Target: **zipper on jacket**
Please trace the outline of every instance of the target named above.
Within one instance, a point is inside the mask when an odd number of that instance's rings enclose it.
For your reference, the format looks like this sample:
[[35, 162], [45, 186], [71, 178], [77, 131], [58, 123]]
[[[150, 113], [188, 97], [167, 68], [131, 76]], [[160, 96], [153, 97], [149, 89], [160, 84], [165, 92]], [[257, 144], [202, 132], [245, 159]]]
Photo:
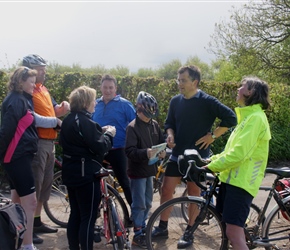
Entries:
[[82, 171], [82, 177], [84, 177], [84, 168], [85, 158], [81, 158], [82, 166], [81, 173]]

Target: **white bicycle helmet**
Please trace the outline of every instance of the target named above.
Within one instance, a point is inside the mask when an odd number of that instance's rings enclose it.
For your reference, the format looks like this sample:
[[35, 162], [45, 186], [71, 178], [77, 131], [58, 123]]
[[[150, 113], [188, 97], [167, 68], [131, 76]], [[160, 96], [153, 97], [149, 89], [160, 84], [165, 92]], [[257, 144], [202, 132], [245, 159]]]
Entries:
[[143, 91], [142, 91], [138, 93], [137, 100], [136, 102], [138, 111], [144, 112], [143, 113], [144, 115], [149, 118], [153, 118], [157, 116], [158, 116], [158, 105], [156, 99], [150, 94]]
[[31, 54], [29, 55], [24, 57], [23, 60], [23, 66], [25, 66], [29, 68], [32, 68], [38, 66], [47, 66], [47, 62], [40, 56], [36, 54]]

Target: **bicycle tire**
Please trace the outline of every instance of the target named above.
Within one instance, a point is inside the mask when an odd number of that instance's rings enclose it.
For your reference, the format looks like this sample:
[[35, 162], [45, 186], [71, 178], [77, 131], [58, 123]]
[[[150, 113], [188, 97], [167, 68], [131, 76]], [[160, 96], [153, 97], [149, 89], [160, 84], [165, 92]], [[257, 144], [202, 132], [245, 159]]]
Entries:
[[[286, 250], [290, 249], [289, 235], [290, 233], [290, 221], [284, 217], [278, 204], [273, 207], [273, 208], [265, 220], [262, 232], [262, 238], [270, 240], [270, 243], [276, 244], [274, 245], [278, 247], [277, 249]], [[289, 216], [290, 214], [290, 195], [282, 200], [283, 203], [286, 207], [288, 211]], [[271, 247], [265, 247], [266, 250], [270, 250], [273, 248]], [[278, 238], [285, 238], [283, 239], [278, 240]], [[273, 240], [273, 237], [277, 239], [277, 240]]]
[[[195, 204], [199, 208], [205, 204], [204, 200], [198, 197], [179, 197], [168, 201], [164, 203], [154, 211], [152, 215], [151, 215], [147, 224], [146, 235], [146, 243], [149, 250], [157, 249], [162, 250], [167, 250], [176, 249], [177, 242], [183, 234], [187, 225], [181, 213], [181, 204], [186, 203]], [[192, 249], [210, 249], [223, 250], [227, 249], [228, 241], [225, 234], [225, 224], [221, 222], [221, 217], [216, 211], [214, 207], [210, 205], [208, 208], [207, 212], [209, 216], [207, 216], [207, 220], [199, 224], [194, 234], [194, 239]], [[159, 225], [160, 213], [167, 209], [172, 209], [168, 221], [168, 239], [156, 239], [152, 238], [152, 230]]]
[[112, 244], [114, 250], [118, 250], [118, 247], [116, 237], [115, 227], [112, 214], [112, 208], [109, 203], [108, 206], [108, 211], [107, 209], [108, 220], [108, 224], [111, 241], [110, 244]]
[[67, 189], [65, 185], [63, 185], [62, 180], [62, 175], [61, 170], [54, 174], [53, 182], [49, 200], [43, 203], [43, 207], [49, 219], [59, 226], [66, 228], [70, 213], [70, 208]]
[[[54, 175], [53, 183], [51, 192], [50, 199], [43, 204], [44, 209], [47, 215], [51, 221], [60, 226], [66, 228], [70, 214], [70, 210], [69, 199], [66, 187], [62, 182], [62, 178], [61, 171], [57, 171]], [[117, 191], [112, 186], [108, 185], [108, 192], [110, 196], [114, 198], [117, 210], [123, 220], [125, 226], [129, 219], [129, 214], [128, 209], [124, 201]]]
[[117, 211], [120, 217], [121, 219], [122, 217], [122, 222], [125, 228], [126, 226], [127, 228], [127, 224], [129, 221], [129, 212], [125, 202], [124, 201], [124, 200], [118, 192], [118, 191], [111, 186], [107, 184], [109, 196], [113, 198], [116, 208]]
[[[255, 226], [256, 222], [257, 222], [259, 214], [261, 210], [260, 209], [256, 204], [252, 203], [250, 209], [249, 216], [248, 214], [248, 219], [247, 219], [245, 227], [247, 228], [251, 228], [251, 227]], [[188, 214], [187, 210], [186, 205], [184, 202], [181, 206], [182, 215], [185, 221], [188, 222]], [[182, 197], [186, 197], [188, 195], [187, 188], [183, 191]], [[265, 218], [265, 216], [262, 221], [262, 223], [264, 222]]]
[[[109, 206], [109, 210], [111, 210], [111, 215], [113, 220], [114, 228], [114, 238], [112, 238], [115, 242], [113, 243], [114, 249], [116, 249], [123, 250], [125, 245], [125, 238], [126, 232], [124, 232], [124, 227], [116, 209], [114, 201], [110, 198], [108, 201], [109, 203], [108, 208]], [[118, 234], [122, 233], [121, 234], [121, 235]], [[117, 248], [114, 247], [116, 246]]]

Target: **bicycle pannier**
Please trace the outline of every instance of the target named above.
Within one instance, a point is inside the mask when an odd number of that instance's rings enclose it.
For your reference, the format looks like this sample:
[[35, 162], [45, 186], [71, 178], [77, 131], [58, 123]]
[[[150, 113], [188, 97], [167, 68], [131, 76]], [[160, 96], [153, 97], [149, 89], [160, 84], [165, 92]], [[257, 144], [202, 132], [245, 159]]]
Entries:
[[19, 249], [22, 243], [26, 226], [27, 221], [25, 212], [21, 205], [17, 204], [11, 203], [0, 208], [0, 250], [12, 250]]
[[[285, 197], [289, 196], [290, 192], [290, 179], [282, 179], [278, 181], [278, 183], [275, 188], [279, 193], [281, 197], [281, 198], [285, 198]], [[283, 217], [289, 221], [290, 221], [290, 217], [288, 215], [285, 211], [281, 211]], [[289, 201], [286, 205], [287, 208], [290, 212], [290, 203]]]

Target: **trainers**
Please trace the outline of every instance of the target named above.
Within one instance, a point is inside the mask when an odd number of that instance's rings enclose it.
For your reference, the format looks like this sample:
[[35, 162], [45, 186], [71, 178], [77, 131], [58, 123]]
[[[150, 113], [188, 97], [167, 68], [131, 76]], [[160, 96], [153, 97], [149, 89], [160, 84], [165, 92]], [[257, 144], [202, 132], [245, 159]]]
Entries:
[[177, 248], [179, 249], [183, 249], [188, 247], [188, 246], [192, 245], [194, 237], [192, 233], [191, 235], [188, 231], [185, 231], [184, 235], [180, 238], [177, 244]]
[[140, 234], [141, 235], [134, 235], [132, 242], [132, 245], [134, 245], [144, 249], [147, 249], [146, 240], [144, 235]]
[[39, 237], [37, 237], [39, 236], [34, 233], [33, 234], [33, 244], [42, 244], [43, 243], [43, 239]]
[[34, 226], [33, 231], [35, 233], [55, 233], [59, 230], [57, 229], [52, 227], [46, 224], [42, 223], [42, 225], [40, 226]]
[[168, 231], [167, 227], [166, 229], [163, 229], [159, 227], [154, 227], [154, 231], [153, 229], [151, 236], [153, 238], [168, 238]]

